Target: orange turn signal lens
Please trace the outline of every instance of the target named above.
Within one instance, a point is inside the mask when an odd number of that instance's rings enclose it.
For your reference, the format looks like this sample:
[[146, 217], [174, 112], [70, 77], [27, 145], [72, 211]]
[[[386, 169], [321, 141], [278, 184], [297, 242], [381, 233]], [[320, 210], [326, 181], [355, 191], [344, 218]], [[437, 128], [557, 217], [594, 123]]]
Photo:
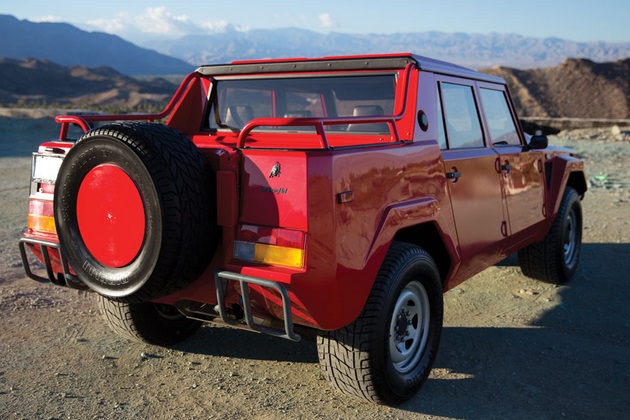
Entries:
[[304, 233], [300, 231], [278, 228], [263, 227], [250, 225], [242, 225], [239, 229], [238, 236], [234, 246], [234, 257], [242, 260], [272, 265], [294, 268], [303, 268], [304, 264], [305, 248]]
[[56, 230], [54, 218], [52, 216], [48, 216], [29, 214], [28, 217], [28, 229], [30, 230], [49, 233], [56, 234]]

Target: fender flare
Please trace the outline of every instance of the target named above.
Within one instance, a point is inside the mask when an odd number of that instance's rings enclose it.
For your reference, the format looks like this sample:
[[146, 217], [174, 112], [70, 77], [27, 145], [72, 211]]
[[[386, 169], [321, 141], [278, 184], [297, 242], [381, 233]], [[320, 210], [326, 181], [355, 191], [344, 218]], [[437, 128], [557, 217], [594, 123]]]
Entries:
[[557, 213], [566, 187], [569, 183], [570, 177], [576, 185], [573, 185], [582, 197], [587, 188], [586, 180], [584, 174], [584, 164], [582, 160], [568, 155], [556, 155], [551, 161], [551, 173], [547, 181], [547, 198], [548, 220], [552, 221]]

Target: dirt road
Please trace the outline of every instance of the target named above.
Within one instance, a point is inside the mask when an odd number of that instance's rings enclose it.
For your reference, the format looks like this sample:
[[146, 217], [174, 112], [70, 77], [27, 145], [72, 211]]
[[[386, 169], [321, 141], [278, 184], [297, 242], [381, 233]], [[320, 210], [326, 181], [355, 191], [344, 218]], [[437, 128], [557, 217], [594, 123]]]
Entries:
[[[584, 155], [588, 166], [589, 190], [584, 201], [585, 226], [582, 260], [577, 276], [566, 286], [556, 287], [524, 278], [513, 258], [493, 267], [445, 295], [445, 327], [436, 366], [419, 395], [397, 409], [372, 405], [344, 397], [328, 386], [319, 370], [314, 342], [296, 343], [247, 332], [208, 326], [183, 345], [167, 348], [131, 343], [114, 335], [101, 321], [92, 295], [38, 283], [25, 279], [15, 244], [25, 226], [30, 162], [26, 157], [0, 158], [0, 356], [0, 418], [30, 419], [103, 418], [286, 418], [502, 418], [624, 418], [630, 411], [630, 285], [630, 141], [614, 141], [609, 130], [565, 133], [571, 140], [551, 139], [556, 144], [570, 144]], [[0, 145], [12, 139], [2, 137]]]

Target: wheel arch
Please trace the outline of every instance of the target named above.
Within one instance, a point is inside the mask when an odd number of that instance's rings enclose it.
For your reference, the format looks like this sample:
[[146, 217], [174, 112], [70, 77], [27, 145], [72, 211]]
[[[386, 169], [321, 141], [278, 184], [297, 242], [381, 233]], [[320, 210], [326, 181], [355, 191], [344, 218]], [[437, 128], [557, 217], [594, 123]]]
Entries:
[[547, 163], [547, 189], [548, 215], [550, 220], [553, 220], [558, 211], [563, 194], [567, 187], [571, 187], [575, 189], [582, 199], [587, 188], [584, 172], [584, 164], [580, 159], [567, 155], [557, 155], [551, 161]]
[[583, 171], [572, 171], [569, 175], [566, 186], [574, 188], [582, 199], [587, 189], [586, 179]]
[[442, 284], [445, 285], [447, 279], [452, 267], [452, 260], [445, 244], [441, 233], [435, 223], [431, 222], [426, 222], [420, 224], [400, 229], [394, 236], [392, 243], [397, 242], [404, 242], [418, 246], [426, 250], [434, 260], [438, 268]]

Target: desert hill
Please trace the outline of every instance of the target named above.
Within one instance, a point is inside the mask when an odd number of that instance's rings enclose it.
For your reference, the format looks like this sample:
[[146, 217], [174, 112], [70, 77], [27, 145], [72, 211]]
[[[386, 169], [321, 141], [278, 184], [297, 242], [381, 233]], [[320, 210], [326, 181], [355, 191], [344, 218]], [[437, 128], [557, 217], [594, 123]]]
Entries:
[[578, 118], [630, 119], [630, 58], [613, 62], [599, 63], [584, 59], [567, 59], [558, 66], [538, 69], [524, 70], [501, 67], [493, 67], [481, 71], [503, 77], [507, 82], [520, 117], [553, 117]]
[[0, 104], [7, 106], [45, 107], [50, 106], [96, 108], [144, 109], [154, 107], [160, 107], [167, 102], [176, 89], [176, 85], [160, 78], [145, 81], [125, 76], [109, 67], [90, 68], [82, 66], [65, 67], [46, 60], [0, 58]]
[[[160, 108], [166, 104], [176, 89], [175, 85], [164, 79], [141, 80], [123, 75], [108, 67], [89, 68], [82, 66], [65, 67], [45, 60], [0, 58], [0, 106], [11, 107], [41, 107], [54, 106], [99, 109], [115, 108], [140, 110], [150, 108]], [[606, 63], [597, 63], [584, 59], [569, 59], [554, 67], [526, 70], [501, 67], [492, 67], [483, 71], [506, 79], [520, 117], [553, 117], [576, 118], [630, 119], [630, 59]]]

